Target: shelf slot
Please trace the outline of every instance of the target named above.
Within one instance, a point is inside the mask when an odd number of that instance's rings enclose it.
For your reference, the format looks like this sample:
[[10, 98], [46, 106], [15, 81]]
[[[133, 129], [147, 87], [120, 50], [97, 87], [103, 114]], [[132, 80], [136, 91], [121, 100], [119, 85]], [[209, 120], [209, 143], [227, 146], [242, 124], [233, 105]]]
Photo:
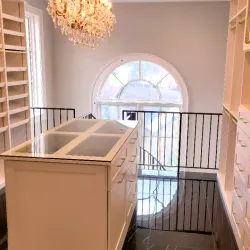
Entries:
[[12, 124], [10, 126], [11, 129], [18, 127], [25, 124], [29, 122], [30, 119], [26, 119]]
[[6, 101], [6, 97], [0, 97], [0, 103], [3, 102], [5, 102]]
[[21, 94], [17, 95], [9, 96], [9, 101], [11, 101], [21, 99], [28, 97], [28, 93], [24, 93], [26, 94]]
[[25, 33], [23, 32], [16, 31], [5, 29], [3, 29], [3, 33], [9, 35], [23, 37], [25, 36]]
[[5, 85], [5, 83], [1, 83], [0, 81], [0, 88], [4, 87]]
[[26, 107], [23, 107], [15, 109], [9, 111], [9, 115], [11, 115], [23, 112], [28, 110], [29, 108], [29, 106], [24, 106]]
[[11, 15], [3, 13], [2, 16], [5, 20], [6, 19], [17, 22], [23, 23], [25, 21], [23, 20], [25, 19], [21, 18]]
[[28, 82], [29, 81], [25, 80], [23, 81], [19, 81], [7, 82], [7, 86], [9, 87], [14, 86], [26, 85]]
[[0, 114], [0, 118], [5, 117], [7, 114], [7, 112], [1, 112]]
[[4, 67], [0, 67], [0, 72], [3, 72], [4, 71]]
[[4, 48], [8, 50], [21, 51], [25, 51], [26, 49], [26, 47], [24, 46], [8, 45], [5, 45]]
[[8, 72], [13, 72], [26, 71], [27, 69], [27, 67], [7, 67], [6, 70]]
[[0, 133], [2, 133], [6, 131], [7, 131], [8, 127], [9, 126], [4, 126], [6, 127], [0, 127]]

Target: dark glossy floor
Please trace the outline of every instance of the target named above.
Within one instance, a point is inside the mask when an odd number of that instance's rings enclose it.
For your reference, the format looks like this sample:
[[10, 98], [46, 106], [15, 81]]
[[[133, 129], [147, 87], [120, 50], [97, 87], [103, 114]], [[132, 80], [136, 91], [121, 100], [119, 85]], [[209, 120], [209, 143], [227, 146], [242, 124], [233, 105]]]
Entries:
[[182, 172], [179, 179], [174, 171], [164, 172], [148, 171], [139, 172], [138, 188], [137, 207], [132, 220], [129, 231], [126, 238], [123, 250], [211, 250], [216, 249], [212, 232], [212, 224], [215, 218], [215, 205], [217, 192], [216, 179], [216, 174], [205, 174], [190, 172]]

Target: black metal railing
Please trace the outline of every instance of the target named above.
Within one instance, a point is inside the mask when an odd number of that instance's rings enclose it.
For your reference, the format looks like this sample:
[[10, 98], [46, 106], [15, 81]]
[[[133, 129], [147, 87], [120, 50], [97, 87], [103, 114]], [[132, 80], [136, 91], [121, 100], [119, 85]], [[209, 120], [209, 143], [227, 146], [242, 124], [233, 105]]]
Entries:
[[96, 119], [96, 118], [92, 113], [88, 113], [88, 114], [83, 115], [78, 118], [85, 119]]
[[190, 178], [179, 178], [159, 176], [152, 176], [142, 175], [138, 177], [137, 216], [137, 227], [140, 228], [165, 231], [173, 231], [206, 234], [212, 234], [215, 214], [216, 212], [216, 196], [217, 184], [215, 180], [206, 180]]
[[143, 148], [139, 146], [138, 145], [139, 154], [138, 169], [151, 170], [166, 170], [156, 158]]
[[139, 145], [146, 150], [152, 155], [166, 168], [171, 167], [175, 167], [179, 170], [183, 168], [202, 169], [218, 169], [219, 146], [221, 122], [222, 116], [220, 113], [198, 113], [176, 112], [141, 111], [122, 110], [122, 119], [137, 120], [140, 122], [139, 129]]
[[73, 118], [75, 118], [75, 109], [69, 108], [55, 108], [35, 107], [31, 107], [31, 126], [32, 136], [34, 137], [60, 124]]

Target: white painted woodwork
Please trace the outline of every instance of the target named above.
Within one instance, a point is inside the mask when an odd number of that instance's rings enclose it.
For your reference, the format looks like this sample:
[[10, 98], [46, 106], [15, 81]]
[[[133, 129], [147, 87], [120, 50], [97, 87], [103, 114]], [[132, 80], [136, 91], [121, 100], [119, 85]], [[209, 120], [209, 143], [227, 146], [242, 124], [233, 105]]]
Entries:
[[239, 250], [243, 250], [250, 249], [250, 226], [249, 222], [250, 210], [250, 118], [250, 50], [250, 29], [249, 0], [231, 0], [230, 5], [230, 10], [228, 36], [225, 79], [224, 92], [224, 104], [222, 127], [222, 131], [220, 165], [218, 176], [218, 184], [222, 199], [225, 205], [225, 209], [233, 230]]
[[0, 85], [1, 89], [0, 98], [0, 114], [6, 113], [6, 115], [0, 117], [0, 131], [5, 131], [1, 134], [0, 141], [0, 153], [1, 153], [26, 140], [30, 139], [30, 114], [29, 91], [27, 65], [26, 43], [25, 32], [25, 24], [24, 1], [18, 1], [1, 1], [0, 16], [1, 21], [0, 28]]
[[[137, 157], [138, 137], [137, 122], [129, 121], [115, 121], [93, 120], [74, 119], [61, 125], [2, 154], [5, 169], [8, 227], [8, 250], [53, 250], [57, 249], [64, 250], [72, 249], [77, 250], [87, 249], [112, 250], [121, 250], [124, 242], [136, 203], [137, 193]], [[119, 138], [113, 144], [107, 154], [101, 157], [92, 154], [95, 150], [87, 139], [97, 135], [101, 144], [101, 138], [105, 139], [101, 146], [105, 149], [109, 140], [115, 136]], [[58, 136], [64, 139], [68, 136], [75, 138], [65, 144], [57, 138], [60, 147], [55, 152], [45, 153], [46, 141], [46, 136]], [[25, 148], [29, 148], [29, 145], [35, 145], [31, 152], [21, 151]], [[85, 148], [90, 155], [84, 155], [85, 150], [77, 151], [78, 147]], [[120, 133], [120, 128], [127, 127]], [[95, 152], [102, 154], [102, 150]], [[113, 128], [117, 126], [118, 130]], [[89, 143], [84, 145], [85, 141]], [[78, 153], [82, 151], [83, 155]]]

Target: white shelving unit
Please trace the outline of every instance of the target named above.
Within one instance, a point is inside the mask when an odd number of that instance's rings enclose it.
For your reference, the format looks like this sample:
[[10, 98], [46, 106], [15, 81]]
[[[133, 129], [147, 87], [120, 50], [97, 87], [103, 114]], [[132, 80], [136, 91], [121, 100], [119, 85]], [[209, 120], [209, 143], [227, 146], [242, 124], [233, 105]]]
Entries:
[[[228, 35], [226, 65], [224, 92], [224, 106], [222, 128], [220, 160], [220, 166], [218, 176], [219, 189], [226, 209], [226, 213], [228, 216], [236, 239], [239, 250], [243, 250], [250, 249], [250, 170], [250, 11], [249, 0], [231, 0], [230, 5], [230, 13]], [[223, 235], [219, 236], [223, 238]]]
[[30, 118], [29, 95], [28, 83], [27, 64], [27, 57], [25, 33], [24, 1], [12, 0], [1, 0], [0, 3], [0, 153], [9, 149], [30, 138]]

